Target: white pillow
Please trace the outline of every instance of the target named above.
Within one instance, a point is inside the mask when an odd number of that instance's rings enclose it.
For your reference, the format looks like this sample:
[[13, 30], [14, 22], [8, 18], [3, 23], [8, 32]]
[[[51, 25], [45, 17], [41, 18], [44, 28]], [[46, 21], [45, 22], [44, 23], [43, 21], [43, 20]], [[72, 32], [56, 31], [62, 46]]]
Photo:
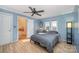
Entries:
[[45, 33], [37, 33], [40, 34], [47, 34]]

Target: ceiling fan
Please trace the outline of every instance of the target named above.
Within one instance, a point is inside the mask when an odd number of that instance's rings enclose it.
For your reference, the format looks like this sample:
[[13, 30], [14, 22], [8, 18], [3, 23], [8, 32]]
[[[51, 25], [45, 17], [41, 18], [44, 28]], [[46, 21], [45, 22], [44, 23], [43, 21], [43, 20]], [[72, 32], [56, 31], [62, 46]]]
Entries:
[[32, 11], [30, 12], [23, 12], [26, 13], [32, 13], [31, 17], [32, 16], [34, 16], [34, 14], [39, 16], [43, 16], [40, 14], [38, 14], [45, 11], [43, 10], [36, 11], [36, 9], [31, 7], [28, 8]]

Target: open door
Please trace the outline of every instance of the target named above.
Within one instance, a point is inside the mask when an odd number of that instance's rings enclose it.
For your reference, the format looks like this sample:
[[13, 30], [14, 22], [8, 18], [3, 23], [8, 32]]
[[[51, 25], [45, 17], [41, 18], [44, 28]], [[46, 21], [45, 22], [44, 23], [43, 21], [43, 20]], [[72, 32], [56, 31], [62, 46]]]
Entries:
[[27, 24], [26, 17], [19, 16], [18, 19], [18, 28], [19, 36], [19, 40], [23, 40], [27, 38]]

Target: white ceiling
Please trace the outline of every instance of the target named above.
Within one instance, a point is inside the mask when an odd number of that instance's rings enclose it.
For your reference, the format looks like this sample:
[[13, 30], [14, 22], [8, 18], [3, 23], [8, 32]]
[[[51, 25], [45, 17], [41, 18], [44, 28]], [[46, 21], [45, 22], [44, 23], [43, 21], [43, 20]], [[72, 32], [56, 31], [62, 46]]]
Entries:
[[22, 13], [23, 15], [29, 16], [36, 19], [41, 19], [51, 17], [60, 15], [73, 12], [74, 8], [74, 5], [29, 5], [32, 7], [37, 9], [35, 10], [44, 10], [46, 12], [40, 13], [42, 16], [36, 16], [38, 15], [31, 16], [31, 13], [27, 13], [25, 14], [23, 13], [24, 11], [28, 12], [32, 11], [28, 8], [30, 6], [28, 5], [4, 5], [5, 8], [8, 8], [8, 10], [11, 9], [18, 12]]

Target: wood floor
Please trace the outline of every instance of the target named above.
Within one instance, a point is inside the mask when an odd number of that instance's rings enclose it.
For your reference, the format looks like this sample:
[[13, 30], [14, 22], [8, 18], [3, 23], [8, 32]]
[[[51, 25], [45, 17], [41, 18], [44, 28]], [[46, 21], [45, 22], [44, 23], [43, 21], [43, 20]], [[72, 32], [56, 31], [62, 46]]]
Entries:
[[[37, 44], [34, 44], [32, 41], [31, 44], [29, 40], [20, 40], [20, 41], [13, 43], [2, 46], [0, 46], [0, 53], [48, 53], [46, 49]], [[54, 53], [75, 53], [76, 52], [75, 47], [69, 44], [66, 44], [65, 42], [61, 42], [57, 44], [54, 49]]]

